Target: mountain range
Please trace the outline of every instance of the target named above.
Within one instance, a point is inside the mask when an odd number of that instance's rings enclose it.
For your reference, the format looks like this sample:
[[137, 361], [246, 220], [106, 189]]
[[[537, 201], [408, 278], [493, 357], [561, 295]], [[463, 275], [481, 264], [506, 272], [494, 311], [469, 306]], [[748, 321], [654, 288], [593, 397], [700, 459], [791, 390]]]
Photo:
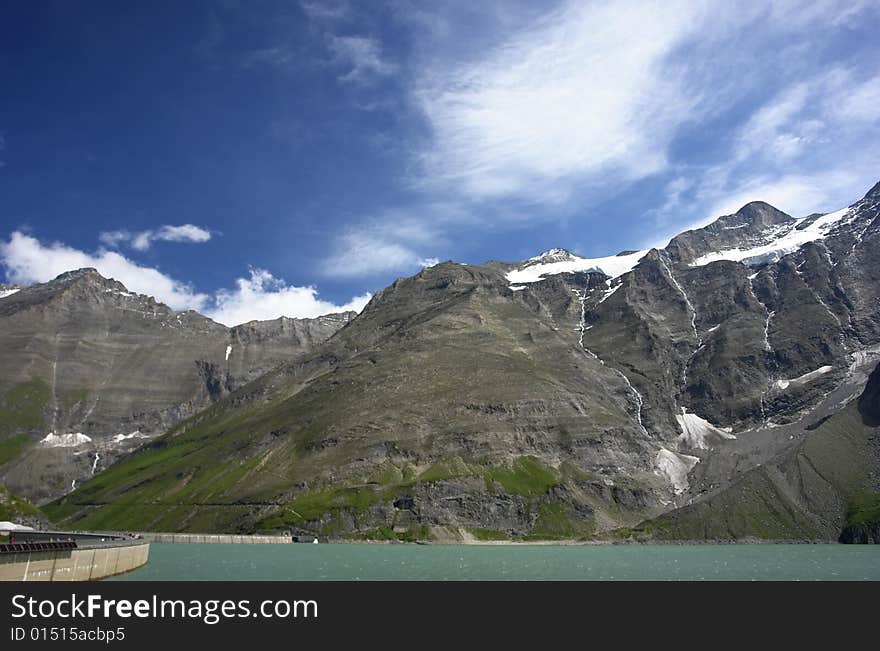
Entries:
[[880, 183], [861, 200], [840, 211], [794, 218], [761, 201], [673, 238], [666, 247], [591, 259], [557, 248], [520, 263], [436, 264], [377, 293], [361, 313], [247, 324], [230, 330], [192, 312], [177, 313], [89, 270], [73, 271], [43, 285], [5, 289], [0, 304], [0, 355], [4, 363], [0, 476], [13, 491], [40, 502], [54, 522], [75, 528], [250, 532], [288, 529], [333, 538], [472, 540], [501, 539], [875, 539], [880, 464]]
[[101, 277], [93, 268], [68, 272], [47, 283], [24, 287], [2, 286], [0, 302], [0, 365], [5, 370], [0, 379], [0, 480], [15, 492], [39, 502], [58, 497], [110, 465], [113, 461], [279, 364], [325, 340], [353, 317], [354, 313], [329, 315], [315, 319], [282, 319], [248, 323], [229, 329], [193, 311], [176, 312], [149, 297], [131, 293], [121, 283]]

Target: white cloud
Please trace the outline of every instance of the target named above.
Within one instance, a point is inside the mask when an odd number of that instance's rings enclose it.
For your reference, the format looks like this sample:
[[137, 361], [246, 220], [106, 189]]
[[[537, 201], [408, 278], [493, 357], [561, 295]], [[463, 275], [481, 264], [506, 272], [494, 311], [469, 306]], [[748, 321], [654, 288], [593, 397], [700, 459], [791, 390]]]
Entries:
[[433, 128], [436, 148], [426, 156], [427, 176], [456, 184], [474, 198], [521, 196], [550, 202], [565, 200], [581, 180], [611, 175], [619, 182], [641, 178], [666, 168], [668, 144], [681, 121], [693, 118], [701, 98], [687, 86], [681, 69], [668, 61], [671, 54], [700, 27], [706, 13], [701, 4], [685, 2], [655, 4], [612, 2], [608, 3], [573, 3], [504, 43], [479, 61], [468, 63], [450, 73], [436, 72], [419, 93], [420, 103]]
[[857, 199], [876, 180], [878, 157], [873, 147], [864, 144], [874, 141], [874, 124], [880, 117], [877, 106], [880, 101], [880, 76], [861, 78], [851, 69], [833, 68], [783, 88], [752, 115], [736, 135], [735, 157], [729, 163], [706, 170], [701, 175], [697, 197], [711, 215], [729, 214], [751, 200], [763, 200], [795, 216], [838, 209]]
[[99, 240], [104, 244], [110, 247], [116, 248], [120, 245], [129, 241], [133, 238], [130, 232], [123, 230], [117, 230], [115, 231], [107, 231], [99, 233]]
[[845, 95], [833, 98], [835, 100], [833, 105], [829, 107], [834, 116], [842, 120], [850, 120], [859, 122], [872, 123], [880, 121], [880, 76], [876, 76], [849, 89]]
[[46, 282], [67, 271], [88, 267], [95, 268], [102, 276], [117, 280], [134, 292], [151, 296], [177, 310], [194, 309], [226, 325], [230, 326], [256, 319], [273, 319], [281, 316], [309, 318], [329, 313], [351, 310], [360, 311], [370, 299], [370, 294], [361, 295], [342, 305], [319, 299], [317, 290], [313, 287], [290, 286], [267, 271], [259, 269], [251, 270], [249, 278], [237, 278], [234, 290], [218, 290], [214, 296], [197, 292], [189, 285], [170, 277], [156, 269], [140, 265], [115, 251], [100, 249], [94, 253], [88, 253], [57, 242], [45, 245], [32, 236], [16, 231], [11, 234], [8, 241], [0, 240], [0, 263], [5, 269], [8, 282], [25, 285]]
[[716, 201], [708, 210], [709, 220], [722, 215], [732, 214], [751, 201], [759, 200], [764, 201], [795, 217], [802, 217], [814, 212], [827, 212], [844, 207], [860, 197], [869, 187], [856, 186], [860, 189], [853, 192], [857, 177], [855, 174], [841, 170], [830, 170], [816, 175], [796, 174], [779, 177], [762, 177], [746, 179], [731, 192]]
[[433, 266], [438, 262], [437, 258], [422, 256], [407, 244], [393, 239], [389, 239], [388, 235], [369, 228], [363, 228], [350, 231], [338, 239], [336, 252], [323, 263], [323, 271], [325, 275], [333, 277], [350, 277], [369, 276], [383, 273], [399, 271], [412, 272], [422, 267]]
[[723, 215], [733, 214], [747, 203], [754, 201], [764, 201], [795, 217], [801, 217], [818, 212], [830, 212], [843, 208], [861, 198], [876, 181], [876, 171], [880, 156], [870, 155], [837, 161], [820, 170], [777, 174], [769, 173], [764, 175], [746, 174], [730, 176], [730, 169], [713, 168], [698, 175], [693, 194], [688, 197], [690, 211], [685, 210], [684, 199], [675, 207], [691, 218], [690, 224], [680, 221], [671, 226], [668, 219], [658, 219], [658, 232], [663, 235], [649, 235], [639, 244], [644, 248], [663, 248], [672, 237], [683, 231], [703, 227]]
[[141, 266], [115, 251], [99, 250], [92, 255], [57, 242], [44, 245], [35, 238], [17, 231], [12, 233], [8, 241], [0, 241], [0, 261], [6, 269], [7, 278], [14, 283], [27, 284], [46, 282], [67, 271], [93, 266], [101, 275], [121, 281], [130, 291], [149, 295], [177, 310], [188, 309], [201, 309], [207, 304], [208, 296], [195, 291], [188, 285], [171, 278], [156, 269]]
[[789, 158], [796, 154], [806, 137], [787, 131], [792, 119], [802, 111], [809, 96], [808, 84], [798, 83], [755, 112], [742, 129], [738, 141], [735, 155], [738, 160], [742, 160], [750, 156], [764, 152], [777, 156]]
[[[838, 66], [805, 75], [788, 85], [782, 84], [763, 104], [759, 104], [741, 126], [732, 130], [731, 156], [719, 163], [706, 166], [691, 166], [677, 172], [692, 181], [687, 187], [671, 181], [665, 188], [666, 203], [653, 214], [657, 234], [662, 232], [666, 239], [682, 230], [704, 226], [722, 214], [731, 214], [750, 201], [763, 200], [796, 217], [839, 209], [860, 198], [877, 180], [877, 171], [880, 167], [876, 128], [880, 115], [876, 107], [880, 101], [880, 76], [865, 76], [857, 70]], [[648, 234], [644, 243], [665, 239]]]
[[410, 209], [392, 209], [366, 219], [336, 236], [329, 256], [322, 261], [321, 272], [328, 277], [366, 277], [392, 273], [413, 273], [424, 267], [432, 266], [438, 263], [437, 251], [448, 246], [448, 239], [442, 232], [454, 226], [460, 232], [466, 230], [473, 220], [472, 215], [453, 202], [447, 201], [424, 202]]
[[167, 225], [163, 226], [155, 233], [154, 240], [178, 242], [195, 242], [200, 243], [210, 240], [211, 236], [211, 232], [200, 227], [188, 224], [177, 226], [173, 226]]
[[[644, 243], [655, 243], [689, 223], [756, 199], [768, 200], [793, 213], [830, 209], [859, 197], [877, 170], [876, 133], [879, 86], [874, 70], [828, 48], [841, 38], [862, 39], [868, 12], [878, 13], [877, 2], [855, 1], [844, 11], [835, 0], [778, 0], [772, 3], [685, 2], [637, 3], [620, 0], [602, 2], [563, 0], [558, 9], [541, 17], [505, 23], [527, 25], [512, 33], [499, 29], [481, 50], [455, 56], [456, 30], [452, 30], [443, 55], [425, 55], [414, 97], [431, 127], [433, 140], [421, 157], [416, 188], [433, 197], [452, 193], [484, 219], [474, 227], [485, 230], [510, 221], [514, 214], [497, 207], [532, 207], [529, 220], [569, 220], [586, 225], [590, 208], [626, 194], [636, 181], [647, 179], [666, 189], [655, 209], [645, 212], [645, 227], [638, 232]], [[486, 12], [528, 13], [510, 2], [481, 4]]]
[[165, 225], [155, 229], [140, 231], [134, 233], [124, 230], [101, 232], [99, 239], [108, 246], [115, 247], [126, 243], [136, 250], [141, 251], [148, 250], [154, 241], [202, 243], [211, 239], [212, 235], [209, 230], [190, 224], [184, 224], [179, 226]]
[[347, 68], [347, 72], [340, 77], [341, 81], [347, 82], [368, 83], [377, 77], [387, 76], [397, 71], [397, 66], [383, 58], [380, 44], [376, 39], [362, 36], [333, 36], [329, 38], [328, 46], [338, 64]]
[[249, 278], [237, 278], [235, 290], [221, 290], [217, 292], [214, 307], [207, 311], [207, 315], [216, 321], [230, 326], [254, 320], [264, 320], [273, 319], [279, 316], [294, 316], [302, 318], [310, 318], [330, 313], [353, 310], [359, 313], [371, 298], [369, 293], [355, 297], [345, 305], [338, 305], [319, 299], [317, 290], [313, 287], [302, 287], [290, 286], [264, 269], [251, 269]]
[[741, 128], [738, 134], [735, 153], [736, 161], [743, 161], [751, 157], [764, 158], [771, 164], [783, 163], [788, 165], [789, 161], [814, 146], [834, 146], [841, 143], [831, 142], [831, 138], [837, 140], [880, 120], [880, 75], [861, 80], [854, 70], [839, 67], [783, 88], [771, 99], [757, 110]]

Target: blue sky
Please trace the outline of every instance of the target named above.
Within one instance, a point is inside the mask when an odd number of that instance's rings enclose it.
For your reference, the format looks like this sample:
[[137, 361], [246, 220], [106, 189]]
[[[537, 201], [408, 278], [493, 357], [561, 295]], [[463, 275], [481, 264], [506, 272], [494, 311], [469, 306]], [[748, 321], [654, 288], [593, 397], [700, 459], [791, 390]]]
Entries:
[[477, 264], [490, 259], [517, 261], [558, 245], [589, 257], [665, 243], [669, 236], [759, 198], [795, 215], [837, 209], [857, 199], [880, 178], [880, 13], [876, 2], [714, 2], [453, 2], [241, 1], [212, 2], [32, 2], [7, 5], [0, 30], [0, 258], [7, 282], [41, 282], [68, 268], [88, 265], [180, 309], [192, 307], [230, 325], [254, 318], [312, 316], [342, 307], [361, 307], [371, 293], [437, 259]]

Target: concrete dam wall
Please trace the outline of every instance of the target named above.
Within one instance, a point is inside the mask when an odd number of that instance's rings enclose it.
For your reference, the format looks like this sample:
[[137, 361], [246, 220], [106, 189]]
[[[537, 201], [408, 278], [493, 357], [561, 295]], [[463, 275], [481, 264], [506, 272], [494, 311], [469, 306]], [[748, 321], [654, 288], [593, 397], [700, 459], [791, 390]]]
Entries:
[[144, 541], [134, 541], [115, 544], [80, 548], [14, 552], [0, 554], [0, 581], [81, 581], [96, 580], [130, 571], [146, 564], [149, 556], [149, 543]]

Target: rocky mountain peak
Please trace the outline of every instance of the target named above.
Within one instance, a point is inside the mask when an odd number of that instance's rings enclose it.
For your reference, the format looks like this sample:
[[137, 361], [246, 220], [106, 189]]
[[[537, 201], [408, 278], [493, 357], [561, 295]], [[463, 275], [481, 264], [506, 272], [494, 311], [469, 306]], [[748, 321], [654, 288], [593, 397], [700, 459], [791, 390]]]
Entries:
[[763, 201], [755, 201], [747, 204], [731, 215], [722, 216], [704, 227], [684, 232], [672, 239], [666, 250], [675, 262], [688, 264], [710, 252], [739, 248], [750, 248], [767, 243], [795, 225], [797, 220]]
[[90, 267], [86, 267], [64, 272], [60, 274], [52, 280], [62, 282], [68, 282], [78, 280], [88, 280], [100, 282], [106, 279], [94, 268]]
[[574, 260], [577, 256], [566, 249], [560, 247], [556, 247], [547, 250], [534, 257], [530, 258], [526, 263], [548, 263]]
[[774, 226], [794, 221], [791, 216], [763, 201], [754, 201], [745, 205], [741, 208], [733, 215], [720, 218], [714, 223], [721, 223], [729, 227], [737, 225], [747, 225], [753, 227], [759, 227]]
[[45, 284], [60, 288], [73, 286], [97, 288], [104, 290], [111, 290], [121, 292], [128, 292], [127, 288], [120, 282], [114, 279], [104, 277], [94, 268], [89, 267], [65, 272]]
[[[10, 436], [25, 442], [10, 463], [0, 459], [0, 480], [21, 494], [38, 501], [61, 495], [94, 474], [94, 463], [100, 469], [250, 381], [326, 341], [356, 315], [349, 313], [311, 319], [279, 319], [228, 328], [192, 310], [178, 312], [148, 296], [131, 292], [120, 282], [104, 277], [92, 267], [66, 272], [47, 282], [20, 288], [7, 285], [0, 288], [0, 405], [0, 446]], [[29, 419], [9, 418], [8, 399], [26, 395]], [[48, 432], [59, 436], [60, 444], [45, 438]]]

